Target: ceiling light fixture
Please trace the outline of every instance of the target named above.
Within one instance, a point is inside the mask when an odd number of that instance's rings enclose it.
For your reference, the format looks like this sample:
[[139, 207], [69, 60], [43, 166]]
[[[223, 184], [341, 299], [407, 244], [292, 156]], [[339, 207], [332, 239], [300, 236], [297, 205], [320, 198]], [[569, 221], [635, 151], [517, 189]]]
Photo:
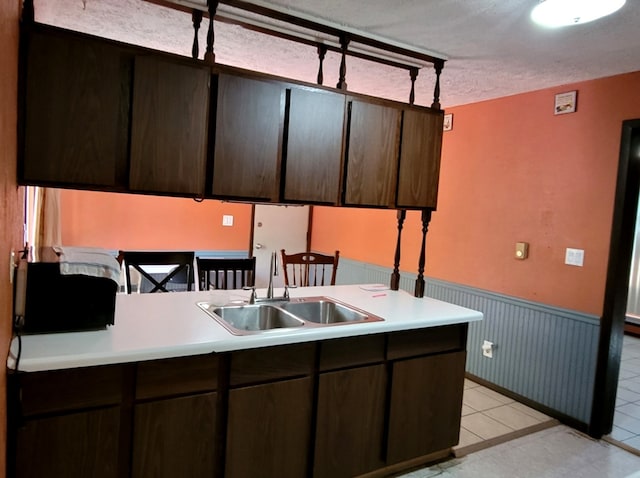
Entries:
[[531, 19], [539, 25], [552, 28], [587, 23], [609, 15], [620, 9], [626, 2], [626, 0], [541, 0], [539, 4], [534, 7], [531, 13]]

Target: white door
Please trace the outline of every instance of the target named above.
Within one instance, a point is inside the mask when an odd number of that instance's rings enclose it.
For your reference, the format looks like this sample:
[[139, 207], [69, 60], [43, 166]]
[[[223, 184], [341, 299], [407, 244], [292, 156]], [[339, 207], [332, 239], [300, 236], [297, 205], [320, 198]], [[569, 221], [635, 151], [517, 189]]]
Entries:
[[278, 275], [273, 278], [273, 287], [283, 287], [284, 281], [281, 265], [281, 249], [285, 249], [288, 253], [305, 252], [307, 248], [307, 238], [309, 227], [309, 206], [285, 206], [256, 204], [255, 209], [253, 235], [253, 253], [256, 258], [256, 273], [255, 284], [257, 288], [266, 288], [269, 281], [270, 261], [272, 252], [276, 252], [278, 264]]

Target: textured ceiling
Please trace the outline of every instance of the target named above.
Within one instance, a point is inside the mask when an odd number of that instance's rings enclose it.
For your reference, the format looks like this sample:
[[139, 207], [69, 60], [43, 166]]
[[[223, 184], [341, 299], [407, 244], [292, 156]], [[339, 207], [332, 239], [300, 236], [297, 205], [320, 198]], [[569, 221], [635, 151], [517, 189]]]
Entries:
[[[588, 24], [549, 30], [535, 26], [529, 19], [529, 13], [536, 0], [261, 0], [262, 5], [274, 5], [293, 14], [298, 12], [419, 48], [441, 53], [448, 58], [441, 77], [441, 101], [443, 108], [591, 79], [640, 70], [640, 0], [631, 0], [614, 15]], [[138, 0], [35, 0], [36, 20], [125, 42], [190, 56], [193, 34], [190, 14]], [[234, 25], [215, 22], [215, 49], [217, 62], [311, 82], [315, 81], [317, 70], [317, 56], [314, 48], [253, 32]], [[410, 86], [408, 71], [347, 57], [347, 81], [349, 90], [407, 102]], [[424, 68], [416, 81], [416, 104], [427, 105], [431, 103], [435, 78], [432, 69]], [[339, 56], [329, 53], [324, 65], [325, 84], [334, 86], [338, 78]], [[202, 52], [206, 34], [206, 20], [198, 37]]]

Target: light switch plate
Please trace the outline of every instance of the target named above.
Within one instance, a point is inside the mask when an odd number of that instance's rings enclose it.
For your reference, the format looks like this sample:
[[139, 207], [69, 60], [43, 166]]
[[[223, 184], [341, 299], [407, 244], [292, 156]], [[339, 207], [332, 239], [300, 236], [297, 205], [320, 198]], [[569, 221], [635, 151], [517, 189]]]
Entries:
[[565, 264], [577, 266], [582, 267], [584, 262], [584, 250], [580, 249], [566, 248], [565, 260]]
[[233, 219], [234, 219], [233, 215], [223, 215], [222, 224], [224, 226], [233, 226]]

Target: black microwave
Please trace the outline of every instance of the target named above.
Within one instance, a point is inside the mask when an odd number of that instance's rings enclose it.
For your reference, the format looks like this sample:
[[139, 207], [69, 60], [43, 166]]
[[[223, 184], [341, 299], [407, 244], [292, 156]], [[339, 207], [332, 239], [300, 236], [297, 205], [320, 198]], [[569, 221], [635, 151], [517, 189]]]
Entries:
[[[65, 275], [60, 273], [60, 264], [52, 262], [28, 262], [26, 266], [26, 283], [23, 288], [25, 297], [22, 301], [24, 309], [21, 315], [14, 321], [14, 328], [16, 332], [25, 334], [98, 330], [114, 324], [115, 304], [118, 285], [113, 279], [76, 274]], [[21, 300], [16, 297], [15, 303]]]

